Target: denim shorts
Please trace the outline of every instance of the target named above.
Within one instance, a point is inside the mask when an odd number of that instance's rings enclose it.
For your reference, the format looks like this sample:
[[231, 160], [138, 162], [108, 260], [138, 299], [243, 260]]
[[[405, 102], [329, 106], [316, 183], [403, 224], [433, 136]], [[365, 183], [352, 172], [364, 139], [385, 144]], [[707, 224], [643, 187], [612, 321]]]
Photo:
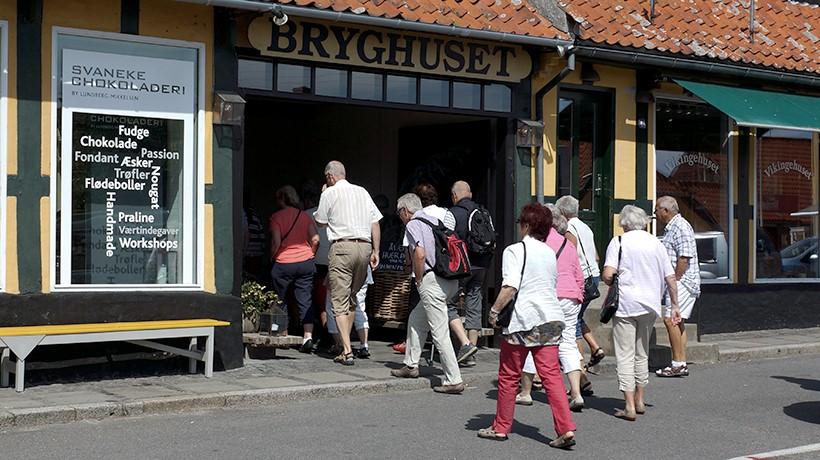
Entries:
[[[578, 321], [576, 324], [576, 339], [582, 338], [583, 334], [583, 329], [586, 324], [584, 320], [584, 315], [589, 303], [583, 303], [578, 317]], [[593, 280], [594, 283], [599, 284], [600, 280], [600, 277], [594, 277]]]

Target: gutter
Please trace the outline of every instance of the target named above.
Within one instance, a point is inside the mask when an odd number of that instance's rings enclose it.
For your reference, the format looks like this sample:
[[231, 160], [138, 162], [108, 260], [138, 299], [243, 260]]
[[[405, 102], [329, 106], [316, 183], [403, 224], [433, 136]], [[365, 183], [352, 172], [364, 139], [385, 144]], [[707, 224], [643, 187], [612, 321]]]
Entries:
[[707, 62], [692, 59], [630, 51], [599, 47], [580, 45], [575, 47], [578, 55], [587, 58], [593, 58], [618, 63], [634, 65], [644, 65], [672, 69], [690, 71], [735, 78], [745, 78], [769, 81], [785, 85], [799, 85], [809, 87], [820, 88], [820, 76], [815, 76], [761, 69], [718, 62]]
[[[543, 102], [544, 97], [553, 89], [570, 73], [575, 70], [575, 48], [571, 47], [567, 50], [567, 65], [555, 76], [540, 89], [535, 93], [536, 118], [544, 127]], [[542, 142], [538, 148], [536, 156], [535, 180], [536, 184], [542, 184], [536, 187], [536, 199], [538, 203], [545, 204], [543, 188], [544, 176], [544, 166], [543, 166], [545, 150]]]
[[337, 22], [341, 22], [387, 28], [405, 30], [465, 38], [526, 45], [554, 48], [560, 46], [566, 47], [572, 45], [573, 40], [546, 38], [482, 30], [475, 30], [458, 27], [423, 23], [399, 19], [395, 19], [313, 8], [284, 5], [276, 3], [267, 3], [251, 0], [175, 0], [179, 2], [192, 3], [208, 6], [219, 7], [261, 12], [283, 13], [292, 16]]

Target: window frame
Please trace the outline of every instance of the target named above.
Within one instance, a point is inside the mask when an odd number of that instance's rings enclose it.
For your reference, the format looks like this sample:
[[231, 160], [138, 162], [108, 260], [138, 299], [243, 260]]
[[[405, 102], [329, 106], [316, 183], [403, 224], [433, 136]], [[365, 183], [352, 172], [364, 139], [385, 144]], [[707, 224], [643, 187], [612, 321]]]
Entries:
[[[738, 134], [734, 121], [726, 114], [717, 110], [721, 115], [721, 137], [724, 141], [725, 147], [721, 149], [721, 153], [725, 152], [727, 156], [728, 199], [727, 255], [727, 262], [728, 274], [726, 279], [701, 279], [701, 284], [735, 284], [736, 280], [735, 260], [738, 252], [734, 210], [735, 204], [735, 193], [734, 142], [730, 139]], [[651, 144], [653, 163], [653, 175], [653, 191], [651, 203], [653, 211], [658, 198], [657, 162], [657, 129], [658, 125], [657, 106], [657, 101], [685, 102], [702, 104], [713, 107], [701, 99], [682, 95], [662, 94], [656, 94], [651, 106], [652, 126], [652, 140]], [[652, 234], [658, 236], [658, 224], [653, 219]]]
[[[812, 160], [813, 184], [817, 194], [820, 195], [820, 188], [817, 187], [818, 175], [820, 168], [815, 169], [818, 154], [820, 154], [820, 142], [815, 141], [814, 137], [820, 135], [820, 131], [801, 129], [780, 128], [758, 127], [749, 127], [754, 129], [754, 140], [753, 144], [754, 152], [754, 160], [751, 190], [754, 198], [752, 205], [753, 209], [752, 222], [752, 229], [749, 250], [753, 252], [753, 256], [750, 261], [750, 269], [753, 284], [816, 284], [820, 283], [820, 276], [813, 278], [787, 278], [783, 277], [775, 278], [759, 278], [757, 271], [757, 260], [758, 256], [756, 246], [758, 231], [758, 227], [757, 223], [760, 210], [758, 199], [759, 162], [760, 158], [758, 128], [762, 128], [777, 129], [812, 133], [812, 139], [811, 143], [813, 151], [811, 153]], [[820, 222], [816, 222], [818, 235], [815, 236], [820, 237]], [[815, 196], [814, 199], [820, 206], [820, 196]], [[820, 220], [820, 215], [814, 218]]]
[[[48, 102], [50, 114], [50, 215], [49, 284], [51, 291], [60, 292], [184, 291], [203, 291], [205, 286], [205, 90], [205, 74], [206, 48], [204, 43], [65, 27], [53, 27], [51, 47], [51, 96]], [[70, 279], [57, 284], [57, 218], [58, 198], [57, 173], [62, 167], [58, 160], [57, 132], [62, 128], [58, 124], [58, 111], [62, 109], [57, 100], [61, 74], [60, 57], [60, 36], [96, 39], [104, 39], [195, 50], [197, 58], [194, 67], [197, 73], [194, 79], [197, 88], [195, 112], [191, 114], [194, 147], [191, 152], [197, 156], [190, 166], [182, 165], [184, 174], [192, 179], [183, 182], [183, 196], [190, 197], [183, 203], [190, 203], [192, 216], [183, 213], [183, 223], [193, 226], [190, 236], [196, 239], [190, 250], [194, 253], [187, 256], [182, 265], [193, 264], [181, 277], [190, 276], [194, 282], [171, 284], [71, 284]], [[60, 187], [61, 199], [71, 192], [71, 181], [64, 178]], [[63, 231], [71, 229], [72, 219], [61, 222]], [[61, 250], [65, 255], [66, 249], [61, 246]], [[150, 117], [150, 113], [140, 115]]]

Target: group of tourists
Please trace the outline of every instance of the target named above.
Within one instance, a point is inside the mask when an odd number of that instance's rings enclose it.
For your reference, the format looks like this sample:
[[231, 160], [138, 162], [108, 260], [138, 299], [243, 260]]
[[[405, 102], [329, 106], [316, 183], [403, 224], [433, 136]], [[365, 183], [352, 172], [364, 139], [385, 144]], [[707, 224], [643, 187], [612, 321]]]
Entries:
[[[607, 356], [583, 318], [587, 308], [598, 295], [600, 280], [618, 292], [614, 302], [613, 338], [619, 388], [624, 397], [624, 407], [613, 415], [630, 422], [646, 412], [645, 391], [649, 379], [648, 358], [650, 333], [658, 316], [664, 318], [672, 350], [672, 363], [656, 372], [658, 378], [687, 376], [685, 319], [690, 316], [701, 288], [693, 227], [681, 216], [676, 200], [670, 196], [657, 199], [654, 216], [666, 227], [662, 240], [647, 231], [651, 219], [643, 209], [627, 204], [617, 218], [622, 231], [609, 242], [601, 271], [593, 230], [578, 218], [579, 200], [565, 195], [552, 204], [526, 204], [517, 218], [520, 241], [503, 248], [501, 287], [486, 319], [490, 326], [500, 329], [500, 355], [496, 417], [491, 427], [478, 431], [479, 438], [506, 440], [512, 426], [515, 405], [533, 405], [531, 390], [538, 384], [546, 390], [557, 436], [549, 446], [566, 449], [576, 444], [572, 412], [581, 412], [593, 390], [586, 372]], [[486, 209], [473, 201], [469, 183], [458, 181], [451, 188], [452, 208], [438, 207], [438, 193], [431, 184], [421, 184], [397, 200], [396, 211], [404, 227], [404, 239], [417, 299], [407, 321], [406, 343], [396, 348], [404, 352], [404, 366], [390, 372], [397, 378], [418, 378], [421, 353], [429, 331], [445, 374], [434, 392], [458, 395], [466, 389], [459, 368], [474, 363], [482, 322], [484, 281], [496, 248], [492, 218]], [[293, 286], [305, 332], [303, 351], [312, 347], [311, 292], [319, 251], [327, 251], [327, 317], [338, 346], [334, 362], [351, 366], [367, 347], [367, 318], [363, 308], [366, 288], [379, 264], [380, 221], [384, 216], [366, 190], [347, 181], [344, 165], [334, 160], [325, 167], [326, 186], [315, 208], [301, 212], [294, 189], [285, 187], [276, 194], [281, 209], [271, 217], [273, 268], [271, 273], [276, 291], [284, 298], [288, 288]], [[354, 325], [363, 344], [355, 354], [349, 338]], [[455, 303], [460, 290], [464, 298], [463, 319]], [[589, 349], [590, 360], [584, 364], [584, 343]], [[562, 375], [566, 375], [570, 388], [566, 391]]]

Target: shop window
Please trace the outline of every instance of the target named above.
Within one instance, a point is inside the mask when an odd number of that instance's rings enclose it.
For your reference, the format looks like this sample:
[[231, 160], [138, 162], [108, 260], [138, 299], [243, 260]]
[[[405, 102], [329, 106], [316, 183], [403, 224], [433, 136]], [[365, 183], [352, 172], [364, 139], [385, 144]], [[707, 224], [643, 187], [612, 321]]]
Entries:
[[[727, 141], [725, 118], [721, 113], [707, 105], [685, 101], [658, 100], [656, 104], [656, 157], [656, 197], [668, 195], [674, 197], [678, 203], [681, 213], [691, 224], [695, 233], [701, 277], [704, 281], [730, 279], [730, 220], [730, 153]], [[658, 232], [659, 238], [663, 233], [663, 227], [659, 224]]]
[[574, 101], [571, 99], [559, 98], [558, 125], [558, 149], [557, 159], [558, 181], [558, 196], [572, 195], [572, 145], [573, 121]]
[[387, 75], [387, 101], [390, 102], [412, 104], [416, 103], [416, 78], [394, 75]]
[[477, 84], [460, 82], [453, 82], [453, 108], [479, 110], [481, 109], [481, 85]]
[[342, 97], [347, 97], [348, 76], [348, 72], [343, 70], [322, 68], [316, 68], [316, 94], [321, 96]]
[[422, 78], [420, 81], [420, 103], [423, 105], [442, 107], [448, 107], [450, 102], [449, 81], [445, 80], [430, 79]]
[[[8, 87], [8, 23], [5, 21], [0, 21], [0, 198], [0, 220], [0, 253], [5, 257], [6, 251], [6, 209], [7, 183], [6, 179], [7, 169], [7, 144], [8, 140], [7, 131], [7, 109]], [[3, 260], [0, 264], [0, 290], [3, 290], [5, 283], [6, 264]]]
[[351, 97], [354, 99], [376, 101], [381, 101], [383, 98], [383, 76], [380, 74], [353, 71], [351, 74]]
[[249, 60], [243, 60], [241, 58], [238, 62], [238, 85], [243, 88], [265, 90], [269, 91], [273, 89], [273, 64], [268, 62]]
[[307, 94], [311, 94], [311, 67], [287, 64], [277, 64], [276, 90], [280, 92]]
[[757, 128], [756, 208], [756, 276], [757, 280], [785, 278], [820, 278], [818, 255], [818, 228], [817, 149], [810, 132], [778, 129]]
[[508, 112], [511, 111], [511, 90], [508, 86], [500, 84], [492, 84], [484, 86], [484, 109], [488, 111]]
[[55, 189], [57, 193], [52, 216], [56, 224], [53, 259], [56, 263], [53, 282], [55, 289], [149, 289], [162, 287], [200, 289], [201, 281], [202, 240], [198, 237], [203, 231], [202, 214], [204, 191], [200, 158], [203, 143], [198, 128], [203, 121], [201, 69], [203, 47], [174, 41], [144, 43], [134, 36], [94, 33], [94, 38], [57, 28], [57, 47], [54, 58], [57, 126], [52, 130]]

